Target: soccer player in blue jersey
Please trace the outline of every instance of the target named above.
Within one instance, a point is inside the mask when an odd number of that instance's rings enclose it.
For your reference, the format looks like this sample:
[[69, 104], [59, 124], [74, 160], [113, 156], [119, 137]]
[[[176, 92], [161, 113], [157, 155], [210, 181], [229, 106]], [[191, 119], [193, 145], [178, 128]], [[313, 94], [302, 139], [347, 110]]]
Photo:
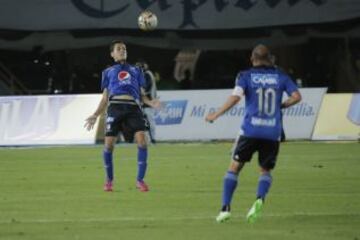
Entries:
[[[247, 215], [247, 221], [251, 223], [255, 222], [259, 217], [263, 207], [264, 201], [272, 183], [271, 171], [275, 166], [276, 160], [278, 153], [282, 127], [281, 114], [281, 109], [289, 107], [297, 103], [301, 100], [301, 95], [297, 87], [290, 78], [278, 68], [273, 67], [269, 49], [263, 45], [257, 45], [253, 50], [250, 59], [253, 67], [246, 71], [240, 72], [236, 78], [235, 87], [232, 94], [223, 105], [217, 111], [206, 116], [206, 121], [211, 122], [215, 120], [240, 101], [243, 96], [245, 96], [245, 114], [239, 137], [235, 143], [230, 165], [224, 179], [221, 211], [216, 218], [216, 222], [224, 222], [231, 218], [230, 207], [233, 194], [238, 184], [238, 176], [245, 163], [250, 161], [254, 153], [258, 152], [258, 159], [260, 167], [260, 175], [257, 190], [256, 200], [250, 209]], [[286, 101], [282, 101], [283, 92], [287, 93], [289, 97]]]
[[147, 168], [147, 156], [148, 158], [147, 144], [145, 136], [145, 132], [147, 128], [145, 119], [141, 107], [142, 102], [153, 107], [159, 107], [159, 103], [157, 100], [151, 101], [143, 94], [144, 77], [141, 69], [126, 62], [127, 58], [127, 54], [126, 45], [121, 41], [116, 40], [111, 43], [110, 48], [110, 55], [114, 60], [115, 64], [102, 72], [102, 77], [101, 88], [103, 92], [101, 100], [95, 112], [86, 119], [85, 127], [89, 130], [93, 128], [97, 119], [104, 111], [107, 107], [106, 117], [105, 138], [105, 144], [103, 152], [103, 157], [106, 176], [106, 181], [104, 187], [105, 191], [113, 191], [113, 150], [120, 130], [128, 142], [132, 142], [134, 138], [138, 146], [138, 152], [137, 156], [138, 166], [138, 170], [136, 186], [140, 191], [145, 192], [149, 190], [148, 186], [144, 181]]

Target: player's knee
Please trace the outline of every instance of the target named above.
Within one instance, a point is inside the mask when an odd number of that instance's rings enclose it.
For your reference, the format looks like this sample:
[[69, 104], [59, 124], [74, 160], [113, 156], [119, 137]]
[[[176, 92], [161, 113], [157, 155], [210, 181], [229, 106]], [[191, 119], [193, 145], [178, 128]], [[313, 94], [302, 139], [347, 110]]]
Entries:
[[244, 163], [242, 162], [236, 161], [235, 160], [231, 161], [231, 162], [228, 170], [235, 173], [239, 173], [242, 168], [244, 165]]
[[145, 138], [144, 140], [138, 141], [137, 144], [139, 148], [147, 148], [147, 144]]
[[146, 139], [145, 134], [144, 132], [137, 132], [136, 135], [136, 142], [138, 146], [138, 147], [142, 148], [146, 148], [147, 147], [147, 143]]
[[147, 146], [147, 142], [145, 137], [138, 137], [137, 139], [137, 143], [138, 147], [142, 148], [146, 148]]
[[261, 166], [260, 171], [261, 175], [270, 175], [271, 173], [271, 169], [266, 168], [262, 167]]
[[111, 144], [105, 144], [104, 149], [104, 151], [109, 152], [113, 152], [114, 148], [115, 147]]

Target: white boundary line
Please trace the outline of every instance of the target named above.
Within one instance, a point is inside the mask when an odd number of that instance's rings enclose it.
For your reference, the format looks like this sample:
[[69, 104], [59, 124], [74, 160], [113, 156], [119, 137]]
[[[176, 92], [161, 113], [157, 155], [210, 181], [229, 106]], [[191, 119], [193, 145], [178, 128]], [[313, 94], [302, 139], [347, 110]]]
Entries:
[[[167, 222], [172, 221], [197, 220], [215, 220], [215, 215], [213, 216], [200, 216], [178, 217], [165, 217], [161, 218], [145, 217], [130, 217], [108, 218], [93, 218], [71, 219], [43, 219], [21, 220], [14, 219], [10, 220], [0, 220], [0, 224], [10, 224], [33, 223], [83, 223], [106, 222], [135, 222], [139, 221], [143, 222], [156, 221], [163, 221]], [[325, 217], [334, 217], [345, 216], [349, 217], [352, 216], [356, 217], [360, 217], [360, 213], [329, 213], [331, 214], [323, 213], [296, 213], [292, 214], [264, 214], [262, 218], [268, 218], [275, 217], [279, 218], [296, 217], [312, 217], [316, 216]], [[233, 215], [232, 219], [233, 218], [237, 219], [244, 218], [245, 220], [245, 216], [239, 215]]]

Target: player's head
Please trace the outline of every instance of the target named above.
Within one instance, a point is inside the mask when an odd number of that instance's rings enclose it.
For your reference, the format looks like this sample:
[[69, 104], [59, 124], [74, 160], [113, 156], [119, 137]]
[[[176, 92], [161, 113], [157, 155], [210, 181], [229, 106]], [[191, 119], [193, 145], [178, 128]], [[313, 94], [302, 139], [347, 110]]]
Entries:
[[252, 51], [250, 60], [251, 60], [253, 66], [257, 66], [264, 65], [270, 66], [273, 65], [274, 59], [273, 61], [273, 56], [272, 56], [268, 47], [262, 44], [258, 44], [258, 45], [254, 47]]
[[112, 58], [113, 58], [115, 62], [125, 62], [127, 58], [127, 53], [126, 46], [124, 42], [120, 40], [115, 40], [111, 42], [110, 47], [110, 54]]
[[149, 69], [149, 67], [147, 63], [143, 60], [138, 60], [135, 65], [139, 67], [145, 71]]

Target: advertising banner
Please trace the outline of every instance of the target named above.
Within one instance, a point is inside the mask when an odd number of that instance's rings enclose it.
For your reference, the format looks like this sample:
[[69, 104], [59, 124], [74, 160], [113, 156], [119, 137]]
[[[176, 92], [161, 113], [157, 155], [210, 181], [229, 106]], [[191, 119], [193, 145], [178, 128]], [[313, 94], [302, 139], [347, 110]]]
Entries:
[[[96, 140], [96, 135], [102, 139], [104, 130], [103, 121], [98, 121], [93, 131], [88, 132], [84, 128], [85, 119], [94, 111], [101, 98], [101, 94], [92, 94], [90, 95], [62, 95], [7, 97], [0, 97], [0, 146], [42, 145], [61, 144], [93, 144]], [[205, 117], [209, 112], [213, 112], [223, 104], [231, 93], [232, 89], [222, 90], [199, 90], [177, 91], [158, 91], [163, 107], [155, 112], [156, 134], [156, 139], [162, 141], [184, 141], [233, 139], [238, 135], [244, 114], [244, 99], [213, 123], [205, 123]], [[300, 89], [303, 97], [302, 102], [284, 111], [284, 127], [287, 139], [311, 139], [312, 133], [322, 100], [326, 90], [325, 88]], [[351, 121], [358, 122], [357, 99], [351, 106], [356, 106], [345, 111]], [[350, 97], [348, 103], [350, 104]]]
[[95, 143], [95, 131], [88, 132], [84, 128], [84, 121], [94, 110], [100, 100], [101, 95], [61, 95], [39, 96], [0, 97], [0, 146], [30, 145], [73, 144], [90, 144]]
[[[155, 116], [156, 126], [156, 135], [158, 140], [200, 140], [223, 139], [233, 139], [238, 135], [244, 114], [244, 99], [213, 123], [206, 123], [204, 119], [209, 112], [213, 112], [223, 104], [232, 91], [231, 88], [226, 90], [200, 90], [178, 91], [159, 91], [160, 99], [164, 106], [162, 110], [156, 112]], [[321, 103], [323, 97], [326, 92], [326, 88], [304, 88], [300, 90], [304, 99], [300, 103], [288, 109], [284, 110], [284, 127], [287, 139], [311, 139], [313, 129]]]
[[324, 99], [315, 128], [312, 140], [355, 140], [360, 139], [360, 93], [356, 94], [327, 94]]

